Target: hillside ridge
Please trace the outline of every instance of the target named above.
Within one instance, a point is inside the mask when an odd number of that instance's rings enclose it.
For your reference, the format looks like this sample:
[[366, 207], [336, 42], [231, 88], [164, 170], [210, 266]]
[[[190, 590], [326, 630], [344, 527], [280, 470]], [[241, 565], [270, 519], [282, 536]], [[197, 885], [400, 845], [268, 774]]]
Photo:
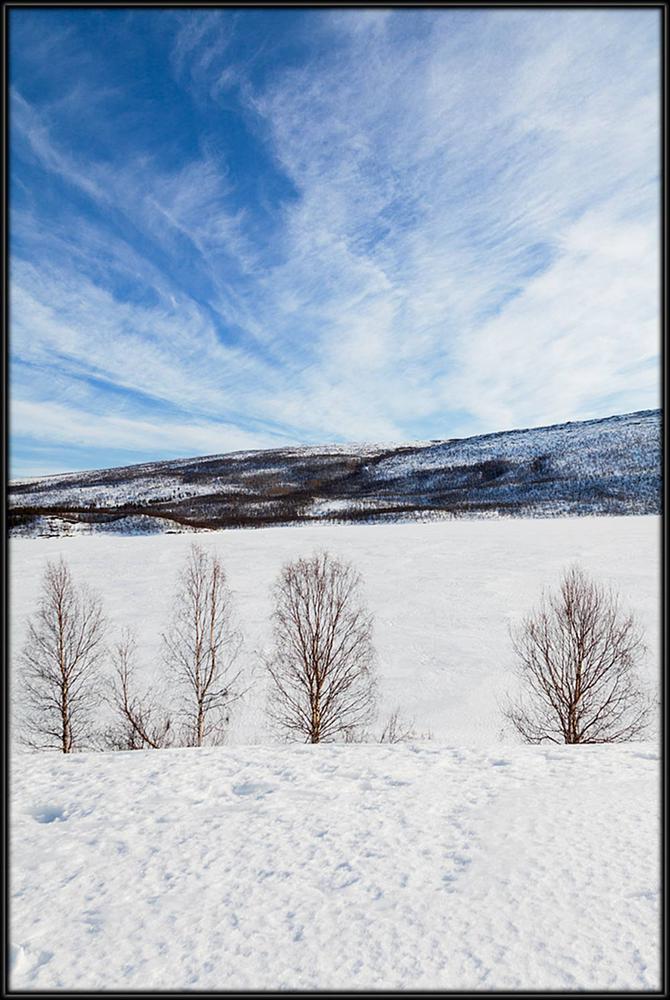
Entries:
[[107, 530], [125, 533], [194, 530], [332, 521], [383, 521], [468, 516], [562, 516], [661, 513], [661, 410], [645, 410], [623, 415], [458, 438], [392, 445], [372, 444], [312, 446], [236, 452], [64, 474], [9, 483], [9, 525], [11, 534], [42, 535]]

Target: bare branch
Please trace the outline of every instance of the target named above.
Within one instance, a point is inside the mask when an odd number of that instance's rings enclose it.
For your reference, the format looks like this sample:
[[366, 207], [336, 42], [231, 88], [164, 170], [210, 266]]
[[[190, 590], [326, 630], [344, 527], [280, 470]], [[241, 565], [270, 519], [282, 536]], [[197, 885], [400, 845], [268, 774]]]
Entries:
[[384, 725], [377, 741], [381, 743], [395, 744], [420, 740], [429, 740], [433, 737], [430, 732], [417, 733], [414, 720], [407, 720], [402, 718], [400, 707], [397, 707], [391, 714]]
[[503, 708], [504, 715], [526, 742], [583, 743], [620, 742], [640, 738], [648, 728], [651, 704], [642, 690], [637, 673], [637, 665], [644, 649], [642, 634], [633, 617], [622, 612], [616, 595], [588, 578], [579, 567], [573, 566], [564, 573], [558, 592], [544, 595], [540, 607], [512, 631], [512, 640], [522, 692], [516, 700], [510, 700]]
[[114, 670], [109, 699], [116, 712], [117, 723], [105, 732], [104, 742], [108, 748], [117, 750], [158, 749], [172, 745], [174, 731], [169, 714], [163, 711], [146, 692], [142, 698], [136, 693], [135, 670], [136, 641], [132, 633], [126, 629], [115, 646], [112, 654]]
[[186, 564], [179, 579], [171, 627], [163, 636], [165, 659], [175, 681], [180, 695], [179, 715], [181, 719], [184, 745], [199, 746], [223, 742], [232, 704], [244, 693], [240, 686], [241, 671], [235, 671], [234, 666], [241, 644], [241, 635], [233, 625], [232, 600], [221, 561], [215, 556], [208, 555], [200, 546], [193, 544]]
[[21, 658], [23, 687], [26, 707], [20, 737], [22, 743], [34, 749], [57, 749], [65, 753], [93, 747], [95, 743], [93, 712], [100, 702], [99, 668], [103, 650], [105, 624], [99, 599], [84, 588], [76, 589], [69, 570], [62, 558], [57, 562], [47, 562], [37, 614], [28, 622], [27, 636]]
[[340, 562], [324, 552], [307, 559], [300, 559], [284, 565], [274, 589], [274, 649], [265, 662], [272, 683], [269, 710], [272, 719], [285, 734], [314, 743], [338, 739], [347, 740], [366, 726], [374, 716], [376, 705], [376, 689], [371, 618], [360, 602], [360, 578], [350, 565]]

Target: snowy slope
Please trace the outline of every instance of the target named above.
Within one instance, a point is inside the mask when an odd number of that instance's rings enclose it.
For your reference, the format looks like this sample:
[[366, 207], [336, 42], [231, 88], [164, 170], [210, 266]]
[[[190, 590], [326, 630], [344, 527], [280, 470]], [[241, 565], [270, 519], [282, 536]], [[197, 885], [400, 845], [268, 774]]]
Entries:
[[426, 743], [403, 746], [334, 746], [161, 751], [71, 756], [43, 754], [23, 758], [13, 772], [10, 905], [11, 987], [15, 990], [102, 990], [383, 989], [387, 990], [659, 990], [659, 759], [655, 744], [601, 747], [507, 748], [492, 752]]
[[250, 693], [234, 714], [231, 743], [267, 742], [264, 677], [259, 656], [270, 644], [271, 586], [284, 562], [323, 549], [354, 564], [363, 577], [366, 602], [374, 616], [374, 641], [378, 653], [382, 718], [400, 704], [404, 716], [414, 719], [419, 732], [430, 730], [438, 741], [489, 746], [498, 740], [501, 722], [498, 703], [510, 686], [512, 660], [508, 627], [534, 606], [544, 586], [555, 586], [565, 566], [576, 560], [594, 577], [617, 588], [625, 605], [636, 613], [645, 631], [648, 650], [642, 666], [643, 676], [653, 690], [659, 683], [660, 518], [648, 516], [598, 518], [454, 520], [424, 524], [328, 525], [133, 537], [107, 536], [12, 539], [9, 546], [10, 582], [11, 661], [16, 671], [28, 616], [34, 612], [46, 561], [64, 556], [77, 583], [87, 583], [101, 594], [110, 623], [110, 638], [125, 625], [137, 629], [140, 677], [160, 685], [163, 669], [160, 637], [170, 620], [173, 586], [193, 539], [222, 558], [235, 598], [237, 619], [245, 640], [239, 663], [250, 685]]
[[370, 445], [282, 449], [183, 459], [10, 483], [10, 529], [15, 534], [48, 535], [83, 530], [135, 532], [170, 531], [191, 528], [249, 527], [328, 520], [351, 521], [425, 520], [457, 516], [544, 516], [660, 513], [661, 498], [661, 454], [660, 411], [654, 410], [594, 420], [445, 441], [388, 446]]

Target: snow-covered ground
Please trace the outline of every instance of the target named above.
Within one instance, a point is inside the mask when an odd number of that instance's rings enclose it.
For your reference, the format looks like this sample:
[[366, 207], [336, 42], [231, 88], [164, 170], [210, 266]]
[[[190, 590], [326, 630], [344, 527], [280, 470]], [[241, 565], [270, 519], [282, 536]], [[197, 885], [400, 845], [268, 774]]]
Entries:
[[123, 626], [134, 626], [138, 635], [140, 671], [145, 678], [161, 679], [161, 633], [168, 626], [175, 579], [193, 541], [220, 555], [228, 574], [245, 643], [239, 660], [251, 689], [234, 717], [229, 743], [238, 744], [268, 742], [261, 653], [270, 643], [271, 586], [284, 561], [322, 549], [354, 563], [363, 577], [367, 602], [375, 618], [375, 643], [379, 658], [381, 721], [399, 704], [403, 717], [415, 720], [417, 731], [452, 744], [489, 746], [499, 740], [501, 724], [499, 702], [510, 686], [512, 659], [508, 627], [534, 606], [544, 585], [555, 587], [564, 568], [575, 560], [597, 579], [618, 589], [624, 605], [634, 611], [645, 631], [648, 650], [641, 670], [651, 688], [659, 686], [660, 519], [651, 515], [601, 518], [456, 520], [421, 524], [325, 525], [200, 533], [193, 535], [56, 537], [10, 540], [10, 583], [11, 659], [15, 665], [24, 639], [26, 618], [35, 610], [46, 560], [64, 556], [77, 582], [89, 584], [101, 594], [110, 623], [110, 637]]
[[[623, 746], [524, 748], [502, 733], [499, 701], [510, 686], [512, 660], [508, 630], [573, 561], [618, 592], [645, 629], [648, 650], [641, 671], [652, 690], [659, 682], [659, 518], [633, 517], [459, 521], [420, 524], [317, 526], [181, 535], [17, 538], [10, 540], [10, 651], [14, 681], [27, 618], [34, 610], [46, 561], [63, 555], [78, 583], [87, 583], [102, 594], [111, 629], [136, 628], [143, 678], [160, 682], [160, 635], [169, 623], [174, 581], [193, 541], [220, 555], [227, 569], [245, 642], [241, 660], [249, 687], [224, 748], [74, 755], [14, 753], [11, 761], [10, 984], [14, 990], [225, 990], [246, 989], [659, 990], [659, 758], [656, 740]], [[354, 563], [364, 578], [366, 600], [375, 618], [383, 720], [394, 707], [434, 739], [401, 745], [270, 746], [260, 654], [269, 646], [270, 587], [284, 561], [322, 549]]]
[[12, 989], [16, 990], [87, 990], [386, 989], [650, 991], [660, 989], [659, 928], [659, 764], [656, 744], [581, 747], [462, 749], [429, 742], [408, 745], [253, 747], [62, 756], [45, 754], [22, 758], [12, 774], [10, 908]]

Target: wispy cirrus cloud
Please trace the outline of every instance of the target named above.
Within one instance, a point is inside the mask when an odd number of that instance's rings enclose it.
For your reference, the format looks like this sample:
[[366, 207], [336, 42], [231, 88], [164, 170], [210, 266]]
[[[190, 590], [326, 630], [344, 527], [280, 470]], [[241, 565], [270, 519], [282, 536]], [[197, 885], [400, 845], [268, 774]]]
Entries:
[[[48, 89], [35, 96], [22, 72], [14, 72], [12, 143], [15, 151], [12, 268], [12, 353], [25, 375], [15, 379], [16, 427], [37, 428], [36, 408], [74, 430], [48, 386], [55, 368], [71, 387], [84, 380], [87, 412], [101, 411], [100, 432], [138, 458], [228, 449], [233, 441], [289, 443], [449, 436], [604, 415], [658, 404], [658, 19], [656, 11], [545, 11], [188, 11], [154, 21], [143, 12], [148, 89], [171, 96], [146, 105], [134, 77], [132, 107], [144, 108], [147, 130], [120, 129], [118, 156], [102, 140], [106, 91], [118, 102], [118, 78], [107, 63], [89, 83], [101, 109], [98, 125], [75, 137]], [[130, 434], [125, 421], [147, 426], [163, 406], [168, 434]], [[55, 26], [73, 45], [67, 15]]]
[[[204, 444], [210, 452], [217, 451], [223, 442], [225, 451], [249, 450], [258, 447], [259, 435], [246, 433], [236, 426], [209, 421], [194, 421], [187, 425], [180, 421], [150, 420], [92, 411], [53, 402], [36, 404], [16, 399], [12, 407], [11, 420], [19, 423], [29, 433], [43, 441], [106, 448], [112, 440], [118, 450], [143, 451], [147, 449], [158, 451], [172, 450], [181, 455], [190, 455]], [[272, 447], [272, 436], [260, 436], [261, 446]]]

